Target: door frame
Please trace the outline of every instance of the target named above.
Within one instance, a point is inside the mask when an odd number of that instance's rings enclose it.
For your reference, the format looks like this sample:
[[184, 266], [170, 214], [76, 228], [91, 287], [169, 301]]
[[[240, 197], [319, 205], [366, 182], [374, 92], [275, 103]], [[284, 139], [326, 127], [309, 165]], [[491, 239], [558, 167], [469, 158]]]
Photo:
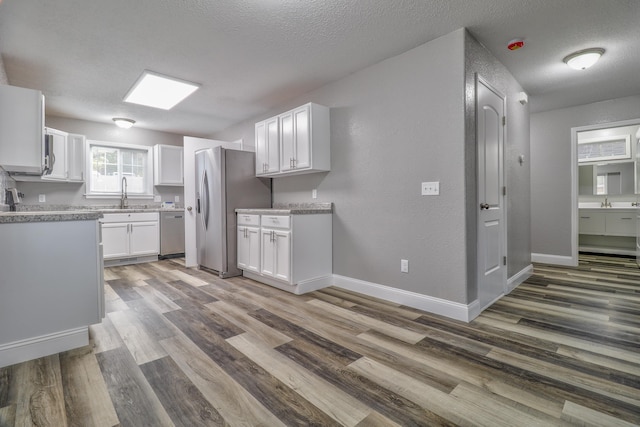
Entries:
[[[503, 109], [503, 117], [508, 118], [507, 104], [507, 100], [506, 96], [487, 80], [477, 73], [475, 75], [475, 107], [476, 112], [475, 117], [475, 124], [476, 128], [475, 133], [476, 177], [476, 186], [475, 191], [478, 196], [478, 142], [477, 127], [478, 113], [477, 109], [478, 101], [478, 84], [481, 83], [502, 99]], [[504, 271], [502, 277], [502, 283], [503, 293], [493, 301], [484, 307], [480, 307], [480, 312], [493, 304], [497, 300], [510, 292], [508, 284], [508, 222], [506, 195], [502, 195], [502, 217], [503, 231], [502, 235], [503, 255], [507, 257], [507, 263], [504, 267]], [[475, 271], [477, 291], [477, 299], [479, 303], [479, 288], [480, 284], [479, 277], [479, 228], [480, 224], [478, 210], [480, 200], [476, 200], [476, 204], [474, 208], [476, 213], [476, 254]], [[507, 187], [505, 165], [508, 129], [509, 120], [505, 118], [506, 122], [502, 127], [503, 136], [501, 173], [503, 186]]]
[[577, 136], [579, 132], [596, 130], [614, 127], [618, 127], [640, 125], [640, 118], [634, 119], [574, 127], [571, 128], [571, 182], [572, 180], [571, 190], [571, 261], [565, 265], [574, 266], [578, 266], [579, 240], [579, 231], [578, 227], [579, 217], [578, 171], [577, 142]]

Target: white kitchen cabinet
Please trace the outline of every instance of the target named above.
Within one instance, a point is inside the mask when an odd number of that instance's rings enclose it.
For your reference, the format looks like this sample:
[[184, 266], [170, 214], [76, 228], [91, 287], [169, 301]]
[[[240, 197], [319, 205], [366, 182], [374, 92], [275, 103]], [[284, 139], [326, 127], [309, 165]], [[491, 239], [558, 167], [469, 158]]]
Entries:
[[68, 133], [47, 127], [45, 133], [52, 138], [52, 153], [49, 153], [51, 158], [52, 168], [51, 173], [43, 176], [42, 179], [45, 180], [66, 181], [68, 179], [67, 174], [67, 139]]
[[260, 215], [238, 215], [237, 240], [237, 265], [239, 269], [256, 272], [260, 271], [260, 225]]
[[330, 171], [330, 119], [329, 108], [313, 103], [309, 103], [256, 124], [256, 175], [274, 177], [326, 171]]
[[[238, 211], [238, 268], [242, 269], [244, 276], [296, 294], [301, 294], [329, 286], [332, 279], [332, 214], [322, 214], [260, 215], [260, 228], [255, 223], [250, 226], [240, 224], [243, 213]], [[245, 229], [259, 230], [259, 249], [245, 238]], [[259, 254], [258, 272], [255, 268], [246, 268], [250, 262], [244, 261]], [[249, 248], [255, 251], [252, 255], [248, 255]]]
[[85, 151], [86, 139], [85, 135], [74, 134], [67, 134], [67, 177], [69, 182], [84, 182]]
[[102, 236], [105, 261], [112, 261], [108, 265], [121, 264], [127, 264], [139, 262], [146, 262], [157, 259], [159, 252], [159, 217], [157, 212], [145, 212], [143, 213], [125, 213], [105, 214], [101, 220], [102, 226]]
[[290, 231], [274, 230], [261, 228], [261, 267], [260, 271], [262, 275], [285, 281], [289, 283], [291, 275], [291, 266], [290, 261], [291, 257], [290, 246]]
[[84, 174], [85, 156], [84, 158], [85, 139], [85, 135], [72, 134], [59, 130], [51, 128], [45, 128], [45, 134], [51, 138], [52, 142], [50, 154], [50, 160], [52, 167], [51, 173], [43, 176], [16, 176], [14, 180], [21, 181], [45, 181], [68, 182], [84, 182]]
[[255, 125], [256, 157], [256, 176], [263, 176], [279, 172], [280, 168], [279, 141], [279, 121], [277, 117], [273, 117], [264, 121], [260, 122]]
[[43, 172], [44, 156], [43, 152], [44, 116], [44, 97], [40, 91], [13, 86], [0, 84], [0, 165], [6, 172], [29, 173], [39, 175]]
[[184, 164], [183, 160], [184, 152], [183, 147], [177, 146], [156, 144], [154, 147], [154, 185], [173, 186], [184, 186]]

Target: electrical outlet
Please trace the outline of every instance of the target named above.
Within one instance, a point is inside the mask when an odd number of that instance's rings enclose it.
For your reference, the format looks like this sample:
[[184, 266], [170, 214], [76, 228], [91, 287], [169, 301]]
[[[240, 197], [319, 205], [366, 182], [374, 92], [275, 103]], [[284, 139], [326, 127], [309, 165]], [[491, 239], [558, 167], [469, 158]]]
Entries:
[[400, 271], [404, 273], [408, 273], [409, 269], [409, 261], [405, 259], [401, 259], [401, 269]]
[[181, 202], [180, 201], [180, 196], [175, 196], [174, 198], [174, 202], [177, 203]]
[[46, 195], [44, 194], [39, 194], [38, 199], [39, 202], [42, 203], [46, 202]]
[[435, 181], [437, 182], [422, 182], [421, 187], [421, 194], [424, 195], [439, 195], [439, 181]]
[[161, 196], [159, 195], [155, 195], [154, 198], [154, 202], [161, 202]]
[[317, 189], [313, 189], [312, 192], [312, 199], [316, 199], [317, 197]]

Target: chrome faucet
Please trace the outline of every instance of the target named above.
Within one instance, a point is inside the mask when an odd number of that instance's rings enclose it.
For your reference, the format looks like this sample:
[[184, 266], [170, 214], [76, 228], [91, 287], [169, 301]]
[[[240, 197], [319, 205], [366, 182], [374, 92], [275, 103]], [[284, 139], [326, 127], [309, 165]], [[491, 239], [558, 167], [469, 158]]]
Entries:
[[605, 197], [605, 201], [601, 203], [601, 207], [607, 208], [608, 207], [612, 207], [611, 203], [609, 201], [608, 203], [608, 198]]
[[124, 209], [128, 207], [127, 192], [127, 181], [126, 177], [122, 177], [122, 183], [121, 181], [122, 189], [121, 198], [120, 209]]

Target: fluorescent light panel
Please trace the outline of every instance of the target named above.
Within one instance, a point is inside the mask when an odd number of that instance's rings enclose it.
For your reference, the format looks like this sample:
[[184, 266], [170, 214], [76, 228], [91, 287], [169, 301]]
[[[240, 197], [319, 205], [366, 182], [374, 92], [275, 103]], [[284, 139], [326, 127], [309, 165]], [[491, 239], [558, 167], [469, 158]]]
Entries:
[[197, 84], [165, 76], [145, 70], [124, 99], [125, 102], [138, 104], [166, 110], [169, 110], [179, 103], [200, 87]]

